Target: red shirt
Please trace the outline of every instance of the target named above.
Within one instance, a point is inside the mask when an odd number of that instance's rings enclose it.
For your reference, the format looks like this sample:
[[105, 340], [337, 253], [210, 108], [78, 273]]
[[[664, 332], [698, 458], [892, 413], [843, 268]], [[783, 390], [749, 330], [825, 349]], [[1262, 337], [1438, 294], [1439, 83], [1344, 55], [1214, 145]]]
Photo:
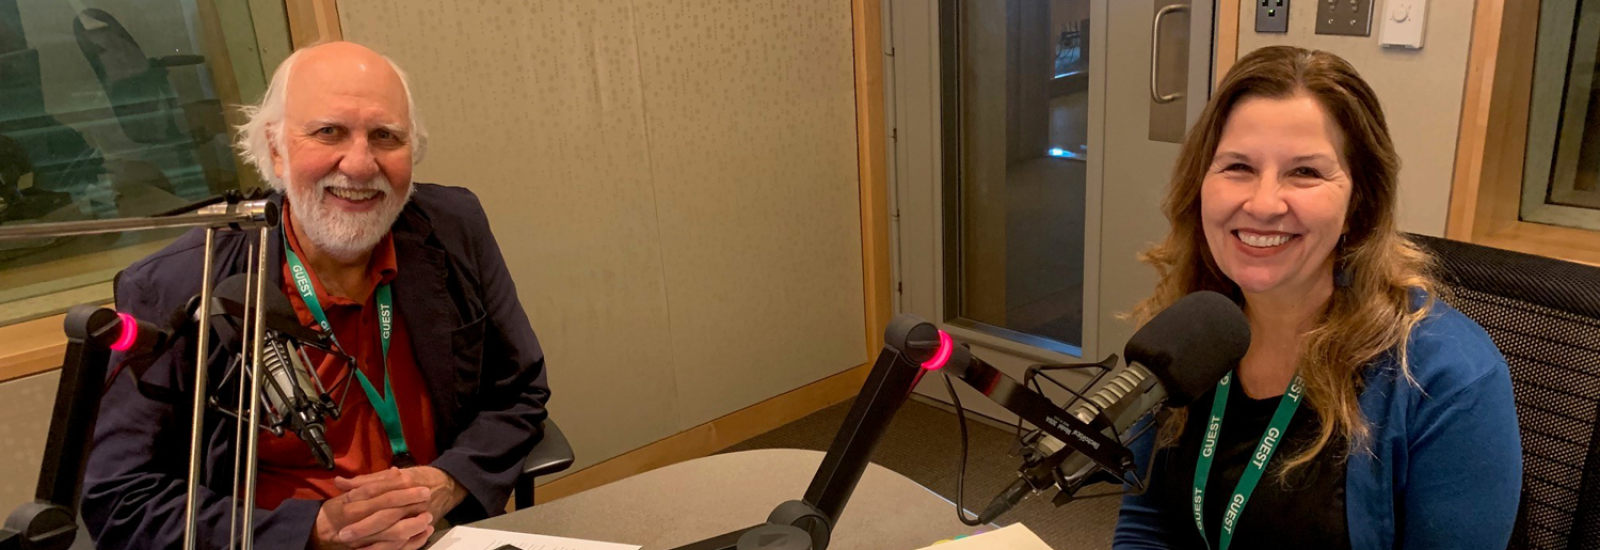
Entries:
[[[344, 392], [340, 418], [328, 421], [326, 436], [336, 461], [333, 471], [321, 468], [305, 444], [292, 432], [278, 438], [263, 430], [259, 445], [257, 503], [260, 508], [275, 509], [286, 499], [328, 499], [341, 493], [332, 482], [336, 476], [349, 478], [390, 468], [393, 455], [383, 426], [366, 394], [343, 358], [308, 349], [308, 356], [336, 404]], [[375, 246], [369, 265], [367, 294], [354, 299], [330, 295], [313, 271], [311, 278], [319, 301], [343, 351], [351, 356], [378, 392], [384, 391], [384, 362], [377, 315], [376, 288], [393, 280], [398, 269], [392, 236], [387, 235]], [[432, 405], [414, 355], [405, 322], [396, 315], [391, 334], [388, 368], [407, 446], [416, 463], [424, 466], [437, 458]], [[305, 327], [319, 326], [295, 287], [287, 262], [283, 266], [283, 289]], [[294, 240], [288, 207], [282, 209], [285, 232], [295, 253], [305, 259], [303, 248]], [[343, 379], [348, 389], [335, 386]]]

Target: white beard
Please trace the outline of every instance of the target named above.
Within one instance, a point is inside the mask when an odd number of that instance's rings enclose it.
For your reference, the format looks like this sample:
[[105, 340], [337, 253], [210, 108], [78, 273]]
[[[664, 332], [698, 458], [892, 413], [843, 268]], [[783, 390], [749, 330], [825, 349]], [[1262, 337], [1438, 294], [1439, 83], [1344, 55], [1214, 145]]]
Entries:
[[[364, 183], [356, 183], [336, 170], [313, 185], [307, 186], [285, 185], [294, 222], [300, 233], [322, 252], [339, 261], [354, 261], [372, 250], [389, 231], [415, 190], [415, 185], [409, 186], [407, 194], [402, 197], [395, 193], [390, 183], [381, 173]], [[369, 212], [349, 213], [336, 209], [326, 202], [328, 187], [377, 190], [379, 205]]]

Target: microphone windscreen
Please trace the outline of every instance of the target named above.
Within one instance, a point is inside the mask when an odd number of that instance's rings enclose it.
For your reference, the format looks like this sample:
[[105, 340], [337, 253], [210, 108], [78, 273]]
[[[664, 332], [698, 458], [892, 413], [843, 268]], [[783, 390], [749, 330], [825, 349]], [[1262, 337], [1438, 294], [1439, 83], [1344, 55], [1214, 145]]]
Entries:
[[1141, 328], [1126, 344], [1125, 355], [1128, 362], [1141, 364], [1156, 377], [1166, 391], [1168, 406], [1186, 406], [1210, 389], [1227, 373], [1236, 367], [1249, 348], [1251, 334], [1248, 321], [1239, 306], [1227, 297], [1213, 291], [1202, 291], [1185, 296], [1157, 315]]
[[[264, 293], [263, 312], [267, 328], [285, 333], [298, 340], [305, 342], [318, 341], [318, 331], [306, 327], [300, 324], [298, 315], [283, 291], [272, 284], [267, 284]], [[253, 297], [246, 274], [235, 274], [224, 279], [216, 285], [213, 291], [214, 298], [220, 303], [227, 314], [239, 318], [243, 313], [243, 305], [249, 297]]]
[[[236, 274], [223, 280], [214, 288], [213, 295], [218, 298], [233, 304], [242, 304], [251, 296], [248, 284], [248, 277], [244, 274]], [[264, 293], [265, 301], [264, 306], [267, 317], [281, 317], [296, 318], [296, 314], [286, 295], [279, 289], [269, 284]]]
[[241, 304], [246, 301], [247, 285], [247, 276], [243, 274], [237, 274], [223, 279], [212, 289], [212, 296], [219, 301], [230, 304]]

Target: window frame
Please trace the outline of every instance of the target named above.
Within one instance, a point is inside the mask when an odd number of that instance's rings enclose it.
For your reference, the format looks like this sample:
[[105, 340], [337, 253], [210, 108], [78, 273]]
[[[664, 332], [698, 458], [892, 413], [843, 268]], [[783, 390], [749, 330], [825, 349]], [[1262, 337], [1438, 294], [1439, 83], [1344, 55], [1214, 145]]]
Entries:
[[1534, 0], [1480, 0], [1476, 7], [1461, 120], [1446, 236], [1452, 239], [1582, 263], [1600, 266], [1600, 232], [1522, 220], [1521, 211], [1538, 24], [1541, 2]]
[[[256, 99], [264, 90], [271, 73], [262, 69], [276, 66], [296, 48], [342, 38], [335, 0], [249, 0], [243, 3], [197, 0], [207, 57], [220, 67], [225, 66], [231, 69], [212, 71], [214, 82], [225, 102], [241, 103], [244, 98]], [[0, 349], [0, 383], [58, 369], [67, 344], [62, 328], [66, 314], [57, 312], [77, 303], [106, 305], [112, 300], [109, 281], [29, 298], [42, 301], [57, 298], [71, 303], [53, 307], [34, 308], [31, 312], [6, 313], [0, 320], [0, 341], [7, 344]], [[255, 45], [236, 43], [225, 30], [245, 28], [255, 33]], [[226, 123], [235, 127], [243, 121], [241, 112], [230, 105], [224, 112]], [[252, 173], [235, 157], [240, 174]], [[244, 53], [249, 57], [234, 60], [229, 56]]]
[[1546, 0], [1541, 3], [1539, 21], [1571, 23], [1557, 26], [1541, 24], [1537, 38], [1530, 108], [1528, 140], [1520, 212], [1521, 218], [1533, 222], [1594, 230], [1600, 230], [1600, 209], [1558, 204], [1562, 198], [1577, 193], [1571, 188], [1577, 176], [1578, 160], [1589, 115], [1597, 47], [1600, 43], [1600, 4], [1590, 3], [1579, 13], [1579, 0]]

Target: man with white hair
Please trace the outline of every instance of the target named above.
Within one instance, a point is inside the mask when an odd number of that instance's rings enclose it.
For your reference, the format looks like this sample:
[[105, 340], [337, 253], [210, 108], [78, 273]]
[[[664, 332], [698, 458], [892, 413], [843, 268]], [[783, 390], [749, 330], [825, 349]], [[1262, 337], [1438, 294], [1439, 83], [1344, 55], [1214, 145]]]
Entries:
[[[388, 59], [362, 46], [341, 41], [297, 51], [278, 68], [260, 106], [245, 108], [250, 120], [241, 128], [240, 148], [278, 193], [284, 207], [283, 229], [270, 235], [268, 284], [283, 289], [302, 324], [328, 332], [342, 354], [311, 353], [315, 370], [329, 388], [359, 386], [343, 394], [342, 415], [326, 425], [332, 468], [325, 467], [298, 437], [262, 435], [254, 519], [255, 542], [263, 548], [414, 549], [425, 543], [439, 519], [472, 520], [503, 511], [523, 459], [540, 438], [548, 392], [542, 354], [479, 201], [467, 189], [412, 183], [412, 171], [427, 143], [404, 73]], [[131, 375], [112, 380], [103, 403], [84, 486], [83, 516], [99, 548], [177, 548], [183, 539], [189, 425], [188, 398], [166, 402], [144, 398]], [[130, 266], [116, 281], [118, 308], [145, 319], [166, 318], [199, 291], [203, 237], [192, 231], [161, 251]], [[226, 548], [230, 540], [236, 424], [218, 413], [204, 418], [205, 461], [196, 536], [202, 548]], [[184, 342], [158, 360], [138, 383], [191, 392], [194, 351]], [[252, 237], [226, 231], [217, 237], [214, 281], [246, 271]], [[218, 380], [237, 345], [236, 337], [218, 338], [212, 351], [211, 380]]]

